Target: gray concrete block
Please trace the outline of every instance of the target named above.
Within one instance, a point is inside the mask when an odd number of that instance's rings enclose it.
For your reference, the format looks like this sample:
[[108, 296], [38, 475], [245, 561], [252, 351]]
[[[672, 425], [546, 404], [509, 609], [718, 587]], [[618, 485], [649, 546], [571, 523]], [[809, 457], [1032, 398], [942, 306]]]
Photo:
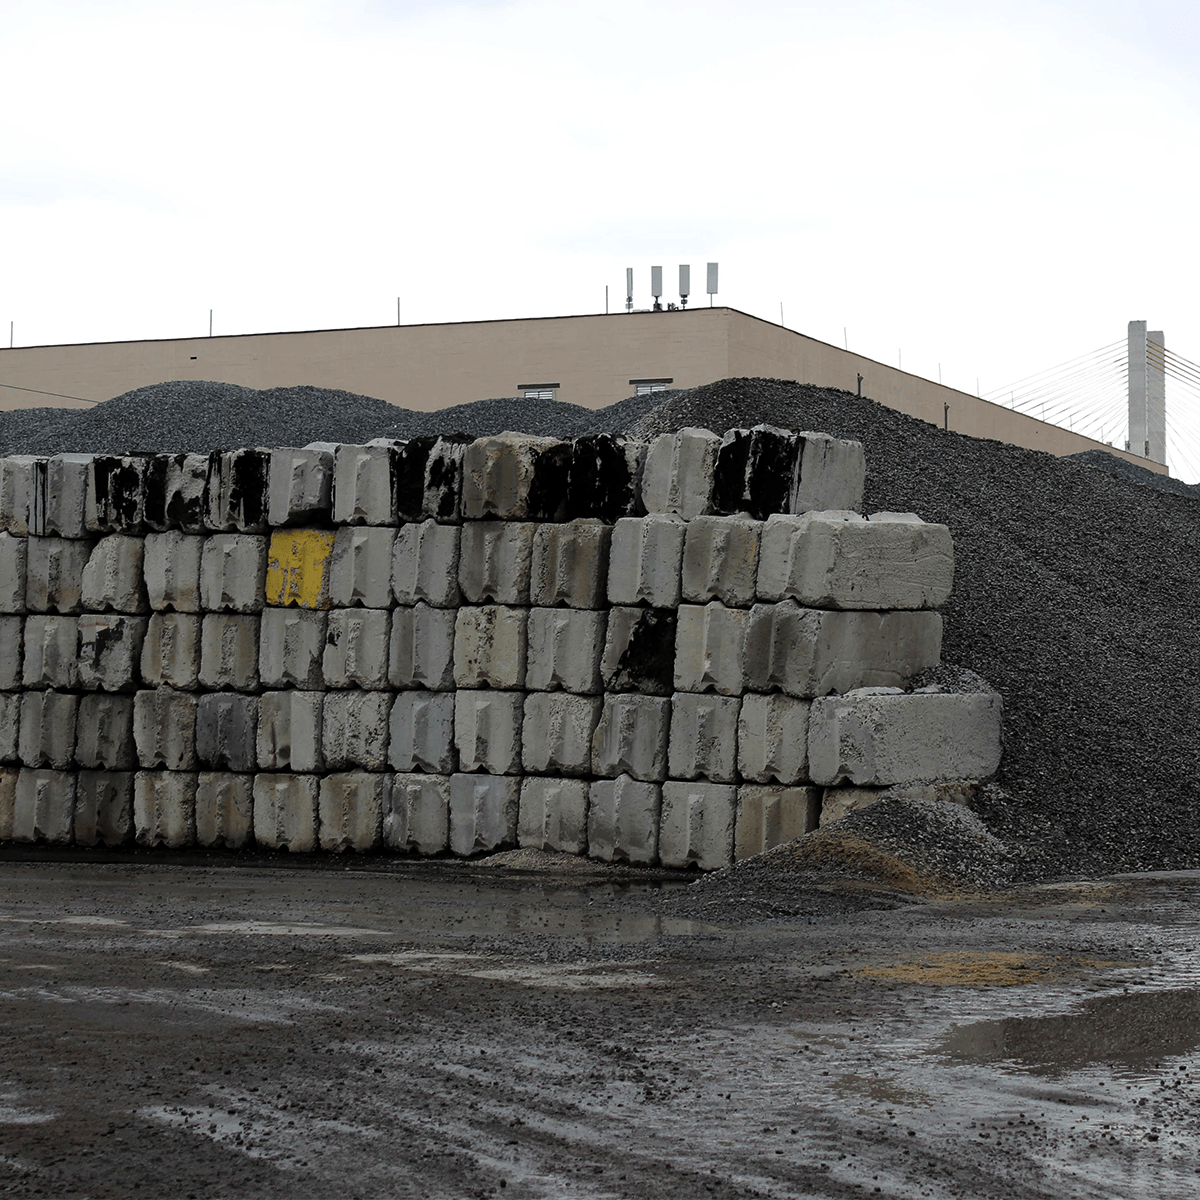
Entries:
[[207, 531], [207, 493], [210, 459], [209, 454], [164, 454], [152, 456], [147, 462], [143, 474], [144, 501], [143, 518], [147, 529], [158, 532], [177, 531], [189, 534], [200, 534]]
[[590, 774], [592, 740], [600, 715], [602, 700], [600, 696], [582, 696], [565, 693], [530, 692], [525, 697], [522, 742], [522, 762], [525, 770], [533, 773], [573, 776]]
[[328, 614], [325, 645], [322, 660], [322, 670], [326, 687], [378, 689], [387, 687], [391, 614], [388, 609], [333, 609]]
[[393, 492], [394, 465], [399, 448], [397, 443], [366, 445], [338, 445], [334, 455], [333, 500], [333, 521], [339, 525], [393, 526], [397, 524]]
[[202, 611], [200, 588], [200, 572], [202, 555], [207, 539], [201, 536], [172, 532], [148, 534], [144, 540], [143, 568], [149, 606], [154, 610], [194, 613]]
[[386, 770], [390, 710], [393, 696], [389, 691], [355, 691], [327, 692], [323, 703], [322, 748], [326, 768], [332, 771], [360, 769], [378, 771]]
[[206, 494], [206, 525], [212, 531], [255, 533], [268, 529], [268, 491], [271, 455], [270, 450], [246, 448], [212, 454], [210, 458]]
[[525, 687], [539, 692], [562, 690], [582, 694], [596, 694], [602, 691], [600, 665], [604, 650], [608, 621], [606, 612], [572, 609], [532, 608], [528, 615]]
[[202, 617], [194, 613], [155, 612], [149, 619], [142, 646], [140, 666], [143, 683], [149, 687], [167, 686], [183, 690], [191, 690], [197, 687], [200, 661]]
[[201, 607], [208, 612], [223, 611], [245, 613], [259, 612], [264, 606], [266, 565], [269, 539], [265, 536], [249, 534], [216, 534], [206, 539], [201, 556], [200, 583]]
[[29, 612], [77, 613], [83, 610], [82, 593], [83, 575], [95, 542], [46, 537], [32, 537], [28, 539], [25, 601]]
[[73, 688], [78, 683], [78, 618], [71, 616], [31, 615], [25, 619], [22, 681], [25, 688]]
[[337, 530], [330, 565], [329, 592], [332, 605], [338, 609], [359, 606], [376, 609], [388, 608], [392, 602], [392, 561], [395, 529], [380, 527], [344, 527]]
[[738, 737], [738, 754], [739, 772], [744, 780], [764, 783], [797, 784], [808, 780], [807, 744], [810, 702], [780, 694], [764, 694], [750, 693], [743, 697], [739, 716]]
[[608, 612], [606, 640], [601, 663], [601, 679], [605, 692], [625, 692], [629, 691], [668, 696], [674, 692], [674, 669], [677, 628], [677, 610], [634, 607], [613, 607]]
[[477, 688], [484, 687], [513, 690], [523, 686], [526, 674], [527, 626], [526, 610], [498, 605], [459, 608], [456, 615], [454, 653], [454, 679], [458, 688]]
[[266, 849], [287, 850], [296, 853], [311, 853], [317, 846], [319, 779], [316, 775], [288, 774], [258, 774], [253, 779], [253, 815], [254, 837], [259, 846]]
[[772, 513], [789, 512], [791, 499], [799, 483], [804, 437], [792, 431], [760, 424], [752, 429], [731, 429], [723, 435], [714, 466], [713, 507], [717, 513], [742, 513], [760, 520]]
[[73, 822], [74, 842], [79, 845], [116, 847], [128, 844], [134, 838], [133, 805], [134, 775], [131, 771], [112, 771], [82, 770], [77, 774]]
[[681, 605], [678, 610], [674, 678], [676, 690], [695, 692], [715, 691], [720, 694], [735, 696], [745, 691], [746, 675], [745, 640], [750, 617], [747, 610], [730, 608], [715, 600], [707, 605]]
[[9, 691], [20, 687], [22, 678], [24, 621], [20, 615], [0, 615], [0, 691]]
[[258, 670], [260, 620], [257, 615], [213, 613], [203, 616], [201, 631], [201, 652], [198, 679], [203, 688], [217, 690], [257, 691], [260, 684]]
[[454, 774], [450, 781], [450, 849], [455, 855], [464, 856], [510, 848], [516, 846], [521, 781], [517, 776]]
[[738, 798], [734, 853], [737, 860], [760, 854], [774, 847], [796, 839], [816, 829], [820, 812], [821, 788], [810, 786], [757, 785], [744, 785], [738, 789]]
[[25, 614], [26, 608], [27, 567], [29, 539], [25, 537], [17, 537], [5, 532], [0, 532], [0, 612], [8, 614]]
[[80, 689], [114, 692], [135, 690], [141, 681], [140, 660], [149, 618], [110, 613], [102, 615], [83, 615], [78, 618], [78, 655], [77, 679]]
[[889, 792], [889, 788], [879, 787], [837, 787], [823, 789], [819, 813], [818, 827], [824, 827], [852, 813], [875, 804]]
[[281, 448], [270, 451], [268, 494], [268, 523], [274, 527], [301, 526], [329, 519], [332, 509], [333, 453], [315, 448]]
[[755, 601], [760, 547], [764, 523], [740, 516], [700, 516], [688, 523], [682, 562], [681, 591], [684, 600], [696, 603], [718, 600], [731, 607], [749, 608]]
[[804, 608], [791, 601], [757, 605], [751, 610], [746, 639], [746, 674], [748, 691], [780, 691], [803, 699], [870, 686], [900, 686], [916, 674], [940, 663], [942, 620], [937, 612], [901, 612], [829, 611]]
[[658, 514], [640, 518], [620, 519], [613, 528], [610, 550], [607, 591], [609, 602], [615, 605], [647, 605], [657, 608], [676, 608], [681, 600], [681, 565], [687, 526], [681, 519], [669, 515]]
[[660, 435], [651, 441], [647, 451], [642, 481], [642, 500], [646, 512], [652, 514], [670, 513], [679, 515], [686, 521], [712, 511], [713, 474], [717, 450], [721, 442], [720, 436], [708, 430], [693, 428], [685, 428], [673, 433]]
[[257, 731], [257, 752], [259, 768], [264, 771], [314, 772], [322, 770], [324, 763], [321, 744], [324, 692], [289, 690], [264, 692], [259, 698], [259, 711]]
[[998, 770], [1002, 749], [1002, 703], [999, 694], [886, 693], [870, 688], [813, 701], [809, 727], [810, 773], [814, 782], [828, 786], [845, 782], [858, 786], [878, 786], [944, 779], [986, 779]]
[[418, 770], [447, 776], [457, 770], [458, 763], [454, 737], [455, 729], [455, 701], [453, 692], [402, 691], [395, 696], [390, 715], [389, 763], [397, 772], [410, 773]]
[[341, 853], [348, 850], [367, 852], [378, 849], [382, 842], [382, 821], [391, 786], [391, 777], [386, 774], [353, 772], [333, 774], [325, 777], [320, 782], [318, 808], [318, 830], [320, 849]]
[[861, 443], [832, 437], [823, 433], [803, 432], [799, 435], [804, 439], [799, 480], [789, 500], [789, 513], [796, 514], [811, 511], [848, 510], [861, 512], [865, 472], [865, 458]]
[[604, 777], [626, 775], [641, 781], [653, 782], [665, 779], [667, 774], [671, 703], [669, 698], [630, 693], [604, 695], [601, 715], [592, 741], [592, 773]]
[[462, 463], [466, 446], [472, 440], [463, 435], [447, 436], [420, 436], [409, 440], [398, 450], [394, 475], [394, 509], [400, 522], [418, 522], [430, 517], [442, 522], [459, 521], [462, 480]]
[[14, 801], [12, 839], [18, 842], [47, 842], [53, 844], [70, 844], [73, 838], [74, 811], [76, 794], [76, 777], [73, 773], [57, 770], [27, 768], [20, 771], [17, 777]]
[[144, 475], [148, 461], [147, 457], [95, 455], [88, 468], [84, 515], [86, 529], [91, 533], [103, 535], [121, 533], [135, 534], [144, 531]]
[[171, 771], [182, 772], [194, 770], [197, 765], [195, 741], [196, 696], [166, 687], [136, 692], [134, 699], [134, 737], [139, 763], [143, 768], [161, 767]]
[[19, 745], [21, 692], [2, 692], [0, 696], [0, 763], [16, 763], [20, 762]]
[[86, 611], [100, 613], [111, 611], [133, 614], [146, 612], [149, 608], [143, 577], [144, 538], [127, 535], [110, 535], [99, 540], [95, 545], [83, 570], [81, 581], [81, 602]]
[[323, 663], [326, 635], [326, 616], [324, 612], [294, 608], [268, 608], [261, 613], [259, 636], [259, 678], [263, 687], [272, 688], [292, 687], [306, 689], [319, 689], [324, 686]]
[[532, 545], [529, 596], [530, 604], [547, 607], [565, 606], [576, 609], [598, 609], [605, 606], [607, 593], [607, 571], [612, 528], [595, 520], [587, 519], [558, 524], [546, 523], [537, 526]]
[[240, 849], [250, 841], [253, 823], [253, 776], [221, 771], [202, 771], [198, 773], [195, 801], [196, 842], [202, 847], [213, 848]]
[[518, 843], [524, 848], [581, 855], [587, 852], [587, 818], [589, 785], [586, 780], [528, 777], [521, 782], [518, 827]]
[[661, 786], [656, 783], [638, 781], [625, 774], [611, 780], [599, 780], [592, 782], [589, 788], [588, 831], [588, 853], [590, 857], [612, 862], [619, 861], [648, 865], [658, 861], [658, 836], [661, 805]]
[[36, 456], [19, 455], [0, 458], [0, 528], [15, 536], [25, 537], [44, 534], [45, 500], [45, 459]]
[[441, 691], [454, 689], [454, 653], [456, 610], [431, 607], [421, 603], [410, 607], [402, 607], [392, 610], [389, 648], [388, 681], [391, 687], [401, 689], [424, 688]]
[[111, 771], [130, 771], [138, 766], [137, 752], [133, 735], [133, 719], [134, 697], [130, 695], [108, 695], [92, 693], [79, 698], [76, 723], [75, 761], [81, 768]]
[[198, 778], [196, 772], [144, 771], [135, 773], [133, 807], [135, 835], [138, 844], [149, 847], [164, 846], [171, 849], [180, 849], [194, 846], [196, 839], [195, 801]]
[[715, 783], [734, 783], [737, 778], [737, 729], [740, 701], [738, 697], [677, 693], [672, 699], [671, 725], [669, 737], [668, 770], [669, 777], [676, 780], [693, 780], [704, 778]]
[[449, 844], [450, 778], [444, 775], [401, 773], [393, 776], [382, 828], [383, 842], [388, 849], [425, 855], [434, 855], [447, 851]]
[[463, 461], [462, 516], [470, 521], [491, 516], [512, 521], [559, 519], [565, 507], [567, 477], [570, 459], [570, 444], [550, 438], [507, 432], [491, 437], [478, 438], [466, 446]]
[[258, 711], [258, 697], [231, 693], [207, 693], [198, 696], [195, 731], [197, 758], [201, 766], [218, 771], [253, 772], [257, 766], [256, 742]]
[[491, 603], [523, 605], [528, 603], [533, 544], [537, 529], [535, 524], [512, 521], [491, 521], [487, 522], [468, 522], [462, 528], [459, 567], [459, 585], [464, 602], [471, 604]]
[[495, 775], [519, 774], [522, 769], [521, 754], [524, 692], [487, 690], [455, 692], [455, 744], [458, 752], [460, 769], [464, 772], [485, 771]]
[[0, 842], [12, 841], [15, 812], [16, 788], [20, 769], [10, 768], [0, 768]]
[[419, 602], [442, 608], [459, 606], [461, 596], [459, 584], [461, 529], [458, 525], [445, 525], [432, 519], [421, 522], [400, 525], [393, 544], [392, 575], [395, 601], [402, 605], [413, 605]]
[[595, 518], [610, 524], [621, 518], [642, 515], [641, 484], [647, 448], [646, 444], [617, 435], [595, 434], [576, 438], [572, 443], [567, 485], [566, 519]]
[[68, 771], [75, 764], [75, 728], [80, 698], [67, 692], [21, 692], [21, 726], [17, 744], [17, 751], [25, 767], [52, 767], [57, 771]]
[[91, 454], [62, 454], [48, 458], [46, 465], [46, 508], [45, 533], [69, 539], [85, 539], [88, 535], [85, 523], [85, 509]]
[[662, 807], [659, 828], [658, 852], [662, 866], [682, 868], [694, 865], [703, 870], [716, 870], [733, 863], [737, 791], [735, 787], [716, 783], [668, 781], [662, 785]]

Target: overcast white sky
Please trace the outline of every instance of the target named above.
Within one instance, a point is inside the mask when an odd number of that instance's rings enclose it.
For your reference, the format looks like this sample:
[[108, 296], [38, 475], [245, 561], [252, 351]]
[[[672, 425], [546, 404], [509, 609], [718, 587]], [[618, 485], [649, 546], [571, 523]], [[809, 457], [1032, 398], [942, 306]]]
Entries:
[[[649, 265], [693, 263], [693, 288], [703, 293], [703, 263], [720, 261], [722, 301], [795, 328], [889, 362], [962, 388], [988, 390], [1123, 337], [1128, 319], [1145, 317], [1182, 354], [1199, 361], [1200, 21], [1194, 1], [1014, 0], [685, 3], [375, 0], [221, 0], [131, 3], [0, 0], [0, 322], [14, 321], [16, 345], [206, 334], [211, 306], [218, 334], [392, 323], [400, 295], [404, 323], [603, 311], [605, 284], [615, 309], [623, 303], [624, 267], [635, 266], [639, 305], [648, 303]], [[1200, 404], [1172, 396], [1174, 423], [1200, 430]]]

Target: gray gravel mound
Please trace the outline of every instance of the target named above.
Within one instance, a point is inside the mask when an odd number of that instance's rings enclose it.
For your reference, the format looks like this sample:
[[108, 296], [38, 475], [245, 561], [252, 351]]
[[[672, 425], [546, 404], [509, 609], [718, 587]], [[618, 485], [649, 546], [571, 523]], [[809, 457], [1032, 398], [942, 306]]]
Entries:
[[1071, 455], [1069, 459], [1115, 474], [1148, 487], [1200, 499], [1200, 485], [1190, 485], [1178, 479], [1156, 473], [1109, 452], [1097, 449]]

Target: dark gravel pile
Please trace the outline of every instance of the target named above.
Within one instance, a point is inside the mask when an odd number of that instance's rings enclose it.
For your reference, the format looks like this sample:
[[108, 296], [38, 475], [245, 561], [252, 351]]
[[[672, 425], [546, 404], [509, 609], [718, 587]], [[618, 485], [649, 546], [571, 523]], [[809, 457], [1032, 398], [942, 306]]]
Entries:
[[1090, 466], [1113, 473], [1148, 487], [1194, 498], [1200, 498], [1200, 485], [1190, 485], [1176, 478], [1161, 475], [1103, 450], [1090, 450], [1069, 456], [1074, 461], [1082, 462]]

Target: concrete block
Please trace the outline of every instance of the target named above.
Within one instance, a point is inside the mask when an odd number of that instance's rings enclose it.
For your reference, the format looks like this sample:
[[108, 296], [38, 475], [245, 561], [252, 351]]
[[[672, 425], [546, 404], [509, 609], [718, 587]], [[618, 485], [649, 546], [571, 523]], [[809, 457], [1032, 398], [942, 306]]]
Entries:
[[601, 664], [602, 685], [606, 692], [634, 691], [649, 694], [668, 696], [674, 692], [674, 670], [677, 629], [677, 610], [668, 608], [613, 607], [608, 611], [606, 641]]
[[750, 693], [743, 697], [739, 716], [738, 735], [738, 756], [739, 772], [744, 780], [764, 783], [797, 784], [808, 780], [807, 746], [810, 702], [780, 694], [764, 694]]
[[820, 813], [821, 789], [813, 786], [782, 786], [744, 785], [738, 789], [738, 797], [734, 853], [737, 860], [760, 854], [774, 847], [796, 839], [816, 829]]
[[509, 848], [516, 845], [521, 781], [515, 776], [456, 774], [450, 778], [450, 849], [455, 855], [466, 856]]
[[692, 780], [703, 778], [715, 783], [734, 783], [737, 777], [737, 729], [740, 701], [738, 697], [677, 693], [672, 700], [671, 725], [669, 739], [668, 771], [670, 778], [677, 780]]
[[0, 458], [0, 528], [15, 536], [24, 537], [45, 534], [46, 460], [35, 456], [20, 455]]
[[159, 532], [176, 531], [189, 534], [200, 534], [207, 531], [207, 491], [211, 456], [207, 454], [165, 454], [153, 456], [147, 460], [143, 474], [144, 503], [143, 518], [148, 529]]
[[48, 842], [52, 844], [68, 844], [72, 842], [76, 791], [76, 776], [72, 773], [58, 770], [36, 769], [22, 769], [17, 776], [14, 800], [12, 839], [19, 842]]
[[17, 782], [19, 777], [19, 769], [0, 768], [0, 842], [11, 841], [13, 836]]
[[714, 783], [668, 781], [662, 785], [662, 801], [658, 849], [660, 860], [663, 866], [684, 868], [695, 865], [702, 870], [716, 870], [733, 863], [737, 788]]
[[630, 693], [604, 695], [601, 715], [592, 741], [592, 773], [604, 777], [629, 776], [640, 781], [655, 782], [665, 779], [667, 774], [671, 703], [669, 698]]
[[144, 531], [144, 474], [148, 461], [147, 457], [98, 455], [93, 457], [88, 468], [84, 515], [86, 529], [91, 533], [103, 535], [119, 533], [134, 534]]
[[519, 774], [522, 769], [522, 731], [524, 692], [487, 690], [455, 692], [455, 742], [462, 772], [485, 771], [496, 775]]
[[466, 446], [463, 461], [462, 516], [470, 521], [491, 516], [511, 521], [528, 520], [561, 520], [566, 508], [567, 479], [570, 465], [571, 444], [554, 439], [507, 432], [491, 437], [478, 438]]
[[421, 690], [400, 692], [395, 697], [390, 714], [389, 763], [396, 771], [410, 773], [419, 770], [441, 775], [450, 775], [458, 766], [455, 742], [455, 698], [452, 692], [433, 692]]
[[240, 849], [250, 841], [253, 822], [253, 776], [219, 771], [203, 771], [198, 774], [195, 801], [196, 842], [202, 847], [213, 848]]
[[79, 613], [84, 607], [82, 600], [83, 577], [94, 543], [90, 540], [70, 540], [53, 537], [32, 537], [28, 539], [25, 598], [27, 610], [33, 612]]
[[73, 820], [75, 844], [90, 846], [102, 845], [112, 847], [126, 845], [134, 838], [133, 807], [134, 775], [131, 771], [108, 771], [82, 770], [77, 774]]
[[134, 697], [130, 695], [107, 695], [94, 693], [80, 697], [78, 702], [74, 760], [81, 768], [111, 771], [130, 771], [138, 766], [137, 752], [133, 735], [133, 719]]
[[231, 693], [209, 693], [198, 696], [195, 733], [197, 759], [201, 765], [217, 771], [253, 772], [257, 766], [256, 742], [258, 711], [257, 697]]
[[332, 512], [333, 453], [315, 448], [281, 448], [270, 451], [268, 490], [268, 524], [274, 527], [305, 525], [329, 521]]
[[566, 519], [593, 518], [611, 524], [622, 518], [642, 515], [641, 484], [647, 448], [646, 444], [612, 434], [595, 434], [576, 438], [572, 444], [567, 484]]
[[391, 776], [384, 774], [353, 772], [333, 774], [322, 779], [319, 787], [318, 818], [319, 845], [322, 850], [337, 852], [349, 850], [368, 852], [381, 846], [383, 815], [391, 785]]
[[513, 690], [523, 686], [526, 673], [527, 627], [526, 610], [496, 605], [457, 609], [455, 625], [454, 664], [455, 683], [460, 688], [476, 688], [485, 687]]
[[862, 445], [858, 442], [834, 438], [822, 433], [804, 432], [799, 435], [804, 439], [799, 480], [790, 498], [788, 511], [793, 514], [814, 511], [844, 510], [861, 511], [865, 473], [865, 459]]
[[558, 524], [544, 523], [536, 527], [532, 550], [529, 596], [531, 604], [546, 607], [565, 606], [577, 609], [597, 609], [605, 606], [607, 591], [607, 571], [612, 529], [595, 520], [587, 519]]
[[322, 770], [324, 765], [321, 744], [324, 692], [290, 690], [265, 692], [259, 698], [259, 713], [257, 731], [257, 752], [259, 768], [265, 771], [313, 772]]
[[392, 694], [386, 691], [357, 691], [327, 692], [323, 703], [322, 748], [326, 768], [333, 771], [360, 769], [379, 771], [386, 770], [388, 731]]
[[739, 516], [701, 516], [688, 523], [682, 562], [681, 592], [683, 600], [701, 603], [716, 599], [731, 607], [749, 608], [755, 601], [760, 547], [763, 530], [762, 522]]
[[95, 545], [83, 570], [81, 582], [81, 602], [86, 611], [99, 613], [111, 611], [134, 614], [145, 612], [149, 608], [143, 577], [144, 538], [127, 535], [110, 535], [99, 540]]
[[399, 446], [395, 443], [366, 445], [338, 445], [334, 455], [333, 503], [333, 521], [339, 525], [394, 526], [398, 522], [393, 508], [394, 494], [394, 472]]
[[201, 632], [201, 653], [198, 679], [203, 688], [217, 690], [257, 691], [260, 685], [258, 668], [260, 621], [257, 615], [214, 613], [203, 617]]
[[814, 782], [828, 786], [842, 783], [877, 786], [944, 779], [986, 779], [998, 770], [1002, 749], [1002, 703], [999, 694], [896, 693], [869, 688], [813, 701], [809, 727], [810, 774]]
[[8, 614], [22, 614], [26, 612], [27, 567], [29, 538], [17, 537], [5, 532], [0, 532], [0, 612]]
[[395, 601], [402, 605], [413, 605], [421, 601], [437, 607], [457, 607], [461, 598], [459, 582], [461, 530], [459, 526], [441, 524], [432, 519], [418, 523], [402, 524], [396, 534], [393, 550], [392, 572]]
[[718, 513], [744, 513], [760, 521], [773, 513], [789, 513], [791, 498], [799, 484], [802, 452], [805, 442], [803, 436], [792, 431], [764, 425], [748, 429], [732, 429], [723, 434], [714, 465], [713, 508]]
[[78, 618], [70, 616], [31, 615], [25, 619], [23, 667], [23, 685], [27, 688], [73, 688], [78, 683]]
[[745, 690], [745, 641], [749, 618], [747, 610], [731, 608], [716, 601], [706, 605], [681, 605], [678, 612], [674, 683], [677, 691], [703, 692], [712, 690], [725, 695], [738, 696]]
[[201, 560], [206, 541], [205, 537], [172, 531], [147, 535], [144, 541], [143, 567], [149, 605], [154, 611], [201, 612], [200, 577]]
[[287, 850], [296, 853], [310, 853], [317, 847], [319, 780], [316, 775], [288, 774], [258, 774], [253, 778], [254, 836], [258, 846], [266, 849]]
[[141, 681], [140, 660], [149, 618], [110, 613], [102, 615], [85, 615], [78, 618], [78, 653], [77, 682], [81, 689], [114, 692], [135, 690]]
[[431, 607], [423, 603], [410, 607], [392, 609], [389, 651], [388, 680], [391, 687], [400, 689], [423, 688], [441, 691], [454, 689], [454, 654], [456, 610]]
[[596, 694], [602, 691], [600, 664], [603, 655], [608, 621], [606, 612], [570, 609], [534, 608], [529, 610], [527, 634], [527, 659], [525, 685], [529, 690], [542, 691], [563, 690], [581, 694]]
[[651, 441], [647, 450], [642, 482], [642, 502], [648, 514], [675, 514], [686, 520], [712, 512], [713, 474], [717, 451], [721, 443], [720, 436], [706, 429], [685, 428], [673, 433], [660, 435]]
[[518, 841], [521, 847], [581, 855], [587, 852], [587, 817], [589, 784], [584, 780], [528, 777], [521, 784], [518, 826]]
[[524, 605], [528, 603], [533, 544], [537, 529], [535, 524], [512, 521], [491, 521], [487, 522], [469, 522], [462, 527], [459, 567], [459, 584], [464, 601], [471, 604], [491, 603]]
[[0, 696], [0, 763], [16, 763], [20, 762], [19, 747], [21, 692], [2, 692]]
[[269, 540], [264, 536], [248, 534], [216, 534], [206, 540], [201, 554], [200, 591], [202, 608], [208, 612], [227, 611], [245, 613], [258, 612], [264, 607], [266, 565]]
[[331, 603], [337, 608], [363, 607], [380, 609], [392, 604], [392, 558], [395, 530], [390, 528], [368, 527], [344, 527], [337, 531], [330, 565], [329, 584]]
[[21, 687], [22, 676], [24, 620], [18, 615], [0, 616], [0, 691], [9, 691]]
[[294, 606], [304, 609], [321, 610], [331, 608], [330, 575], [336, 534], [331, 531], [308, 529], [287, 529], [274, 532], [270, 538], [264, 590], [266, 605], [282, 607]]
[[83, 539], [88, 537], [85, 521], [85, 509], [91, 454], [61, 454], [49, 458], [46, 463], [46, 507], [45, 530], [47, 534], [70, 539]]
[[613, 528], [610, 550], [607, 592], [610, 603], [616, 605], [633, 605], [644, 604], [657, 608], [676, 608], [681, 600], [681, 565], [687, 525], [677, 517], [658, 514], [640, 518], [620, 519]]
[[330, 688], [357, 687], [367, 689], [386, 688], [389, 661], [390, 613], [388, 609], [333, 609], [328, 615], [322, 666], [325, 685]]
[[397, 452], [394, 476], [394, 509], [400, 522], [418, 522], [430, 518], [443, 522], [456, 522], [460, 517], [463, 455], [471, 439], [463, 435], [421, 436], [408, 440]]
[[403, 773], [393, 776], [382, 828], [384, 846], [392, 850], [430, 855], [443, 853], [449, 846], [450, 777], [442, 775]]
[[937, 612], [838, 612], [804, 608], [789, 600], [774, 604], [760, 604], [751, 609], [746, 638], [746, 674], [748, 691], [782, 691], [795, 697], [808, 698], [870, 686], [900, 686], [913, 676], [940, 663], [942, 620]]
[[155, 689], [136, 692], [134, 699], [134, 739], [140, 765], [144, 768], [161, 767], [174, 772], [193, 771], [197, 765], [195, 741], [196, 697], [167, 687], [159, 687]]
[[133, 808], [135, 833], [137, 844], [150, 847], [164, 846], [173, 850], [194, 846], [196, 839], [195, 803], [198, 778], [196, 772], [160, 771], [140, 771], [135, 774]]
[[820, 807], [818, 825], [823, 827], [834, 822], [851, 813], [870, 806], [881, 799], [890, 789], [878, 787], [838, 787], [823, 789]]
[[261, 613], [259, 636], [259, 678], [263, 687], [272, 688], [292, 687], [306, 689], [319, 689], [324, 686], [323, 663], [326, 635], [326, 616], [324, 612], [293, 608], [268, 608]]
[[588, 856], [605, 861], [620, 861], [648, 865], [655, 863], [658, 855], [658, 839], [661, 805], [661, 788], [659, 784], [635, 780], [626, 774], [611, 780], [599, 780], [592, 782], [589, 788], [588, 829]]
[[183, 690], [192, 690], [198, 686], [201, 645], [202, 617], [197, 613], [155, 612], [149, 619], [141, 653], [141, 676], [144, 684], [149, 687], [167, 686]]
[[590, 774], [592, 738], [600, 717], [602, 699], [598, 696], [581, 696], [564, 693], [530, 692], [525, 697], [522, 742], [522, 762], [525, 770], [534, 773], [573, 776]]
[[206, 525], [212, 531], [255, 533], [268, 529], [268, 493], [271, 451], [262, 449], [238, 449], [231, 451], [214, 453], [210, 456], [206, 495]]

